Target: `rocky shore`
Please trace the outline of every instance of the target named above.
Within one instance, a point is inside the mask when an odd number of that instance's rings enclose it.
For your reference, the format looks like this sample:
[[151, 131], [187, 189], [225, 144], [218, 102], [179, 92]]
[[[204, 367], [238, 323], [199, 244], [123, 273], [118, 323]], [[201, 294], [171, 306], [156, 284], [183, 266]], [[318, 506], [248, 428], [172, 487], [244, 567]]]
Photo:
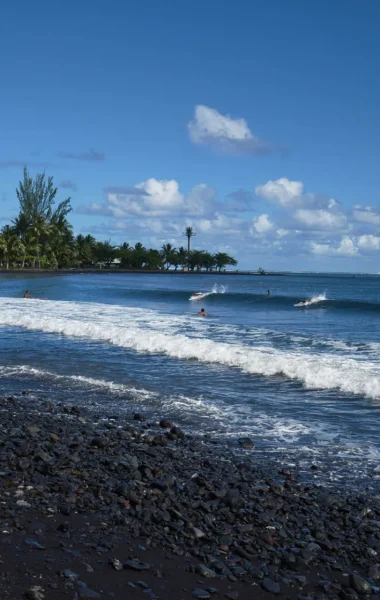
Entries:
[[188, 436], [166, 418], [152, 424], [140, 414], [105, 420], [77, 408], [34, 399], [26, 394], [21, 397], [0, 398], [0, 598], [42, 600], [94, 598], [103, 599], [165, 599], [220, 598], [248, 600], [277, 596], [301, 600], [337, 598], [348, 600], [369, 596], [380, 599], [380, 497], [353, 492], [348, 494], [303, 484], [286, 466], [281, 470], [257, 467], [251, 440], [240, 440], [241, 451], [235, 455], [208, 447], [194, 437]]

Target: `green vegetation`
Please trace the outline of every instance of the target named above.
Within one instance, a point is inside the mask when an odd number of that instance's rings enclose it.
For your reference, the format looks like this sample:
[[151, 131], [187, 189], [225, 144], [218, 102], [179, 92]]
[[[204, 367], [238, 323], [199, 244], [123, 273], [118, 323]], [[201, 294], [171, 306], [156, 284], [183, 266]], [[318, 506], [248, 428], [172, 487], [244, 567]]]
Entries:
[[72, 209], [70, 197], [55, 205], [55, 201], [58, 190], [54, 185], [52, 177], [46, 178], [45, 173], [39, 174], [33, 180], [25, 166], [23, 177], [16, 191], [20, 207], [19, 216], [9, 225], [5, 225], [0, 233], [0, 266], [4, 269], [22, 269], [26, 268], [43, 269], [78, 268], [121, 268], [135, 270], [152, 270], [187, 269], [191, 271], [203, 270], [208, 271], [216, 270], [221, 271], [228, 265], [235, 266], [238, 262], [226, 253], [211, 254], [202, 250], [191, 250], [191, 238], [196, 235], [192, 227], [187, 227], [183, 235], [187, 237], [188, 243], [187, 251], [183, 246], [176, 250], [170, 242], [165, 244], [159, 249], [147, 249], [139, 242], [133, 247], [126, 243], [116, 246], [109, 241], [99, 242], [92, 236], [74, 235], [72, 226], [67, 218]]

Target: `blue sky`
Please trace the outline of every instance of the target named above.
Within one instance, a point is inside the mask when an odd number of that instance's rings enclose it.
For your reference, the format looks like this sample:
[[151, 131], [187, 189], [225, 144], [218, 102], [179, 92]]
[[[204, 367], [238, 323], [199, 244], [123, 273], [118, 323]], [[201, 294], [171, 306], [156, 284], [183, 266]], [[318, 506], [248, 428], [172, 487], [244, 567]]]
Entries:
[[60, 186], [60, 200], [70, 194], [74, 211], [71, 217], [76, 233], [90, 233], [117, 243], [142, 241], [153, 248], [169, 241], [178, 246], [185, 241], [181, 234], [185, 226], [192, 225], [197, 232], [196, 246], [213, 250], [227, 250], [239, 259], [239, 268], [350, 271], [379, 272], [380, 228], [379, 184], [380, 112], [380, 37], [378, 33], [380, 10], [379, 0], [265, 0], [225, 2], [176, 1], [136, 3], [68, 0], [58, 6], [46, 1], [20, 2], [3, 6], [0, 24], [1, 79], [0, 174], [1, 225], [17, 213], [15, 189], [25, 162], [33, 174], [44, 169]]

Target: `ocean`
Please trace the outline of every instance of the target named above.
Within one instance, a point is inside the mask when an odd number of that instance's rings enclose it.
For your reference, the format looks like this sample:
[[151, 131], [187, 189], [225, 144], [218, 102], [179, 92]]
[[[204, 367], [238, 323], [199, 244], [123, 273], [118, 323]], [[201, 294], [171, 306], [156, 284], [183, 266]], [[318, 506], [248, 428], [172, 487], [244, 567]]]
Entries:
[[[37, 396], [89, 407], [100, 418], [117, 420], [121, 413], [143, 412], [150, 418], [169, 417], [188, 432], [210, 444], [239, 452], [237, 439], [249, 436], [256, 447], [243, 453], [252, 453], [260, 464], [269, 461], [277, 466], [295, 465], [303, 478], [333, 486], [356, 486], [361, 489], [376, 490], [380, 483], [380, 276], [359, 275], [291, 274], [276, 276], [154, 274], [0, 274], [0, 392], [6, 395], [28, 390], [25, 403]], [[193, 292], [212, 292], [200, 301], [189, 301]], [[296, 307], [301, 299], [313, 299], [309, 305]], [[201, 307], [210, 315], [206, 318], [196, 317]], [[31, 291], [31, 299], [21, 299], [26, 288]]]

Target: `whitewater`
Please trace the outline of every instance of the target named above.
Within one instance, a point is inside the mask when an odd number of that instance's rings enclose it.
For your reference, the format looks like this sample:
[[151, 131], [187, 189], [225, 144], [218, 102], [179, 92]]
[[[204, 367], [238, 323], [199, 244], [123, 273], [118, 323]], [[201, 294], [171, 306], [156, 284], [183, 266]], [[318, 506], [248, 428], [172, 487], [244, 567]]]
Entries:
[[[240, 344], [236, 342], [236, 332], [233, 326], [223, 328], [225, 342], [216, 341], [207, 335], [213, 332], [206, 324], [193, 317], [173, 317], [152, 310], [131, 308], [94, 303], [85, 303], [31, 300], [18, 300], [3, 297], [0, 301], [0, 325], [14, 327], [77, 338], [86, 338], [143, 353], [160, 353], [179, 360], [193, 360], [241, 370], [252, 375], [260, 375], [268, 377], [279, 376], [298, 381], [310, 389], [336, 389], [346, 393], [359, 394], [375, 399], [380, 399], [380, 362], [364, 362], [353, 356], [338, 356], [328, 352], [316, 355], [301, 348], [284, 351], [269, 346]], [[181, 332], [182, 328], [190, 326], [193, 330], [191, 336]], [[256, 335], [256, 343], [262, 340]], [[228, 341], [230, 332], [232, 341]]]
[[[378, 433], [380, 425], [380, 278], [363, 276], [295, 275], [273, 277], [174, 275], [118, 275], [113, 273], [60, 275], [22, 273], [14, 275], [0, 274], [0, 394], [13, 395], [26, 391], [25, 403], [35, 396], [54, 402], [75, 403], [94, 412], [94, 419], [117, 419], [120, 413], [143, 412], [150, 420], [168, 416], [193, 435], [236, 449], [238, 436], [252, 436], [256, 461], [271, 461], [296, 465], [306, 478], [313, 478], [316, 472], [323, 483], [344, 485], [347, 480], [374, 486], [380, 480], [380, 443]], [[201, 303], [188, 301], [196, 291], [204, 293]], [[204, 307], [209, 318], [197, 318], [200, 307]], [[296, 306], [303, 298], [311, 303], [304, 308]], [[30, 289], [31, 299], [22, 299], [26, 289]]]

